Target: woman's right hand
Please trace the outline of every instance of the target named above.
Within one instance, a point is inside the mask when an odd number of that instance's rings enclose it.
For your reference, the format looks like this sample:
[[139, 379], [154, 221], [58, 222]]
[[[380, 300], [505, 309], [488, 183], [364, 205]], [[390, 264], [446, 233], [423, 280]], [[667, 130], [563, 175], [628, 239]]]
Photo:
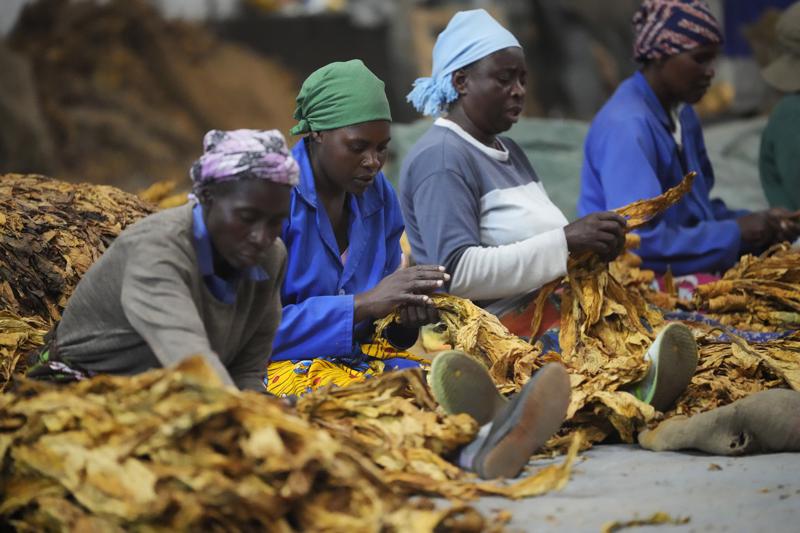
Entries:
[[625, 242], [625, 231], [627, 224], [623, 217], [613, 212], [595, 212], [564, 226], [564, 230], [570, 255], [575, 256], [588, 252], [597, 254], [603, 261], [608, 262], [612, 261], [624, 250]]
[[443, 266], [433, 265], [420, 265], [397, 271], [383, 279], [377, 286], [366, 292], [355, 295], [354, 321], [357, 323], [369, 319], [375, 320], [386, 316], [400, 306], [426, 307], [435, 312], [435, 308], [429, 294], [443, 288], [445, 283], [451, 278]]

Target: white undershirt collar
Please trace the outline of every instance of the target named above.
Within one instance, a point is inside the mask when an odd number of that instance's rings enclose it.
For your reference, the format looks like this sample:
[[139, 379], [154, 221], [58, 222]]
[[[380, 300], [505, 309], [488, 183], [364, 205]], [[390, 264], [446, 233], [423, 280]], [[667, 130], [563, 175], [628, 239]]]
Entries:
[[435, 119], [434, 125], [447, 128], [454, 132], [466, 141], [493, 159], [503, 162], [509, 161], [509, 154], [508, 149], [503, 145], [498, 137], [497, 142], [502, 148], [502, 150], [495, 149], [487, 146], [476, 139], [454, 122], [442, 117]]

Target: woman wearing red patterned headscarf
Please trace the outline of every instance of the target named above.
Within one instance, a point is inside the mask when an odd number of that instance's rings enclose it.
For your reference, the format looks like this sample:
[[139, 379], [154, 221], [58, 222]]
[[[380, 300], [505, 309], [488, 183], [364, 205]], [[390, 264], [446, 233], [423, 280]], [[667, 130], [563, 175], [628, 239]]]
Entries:
[[715, 178], [706, 151], [699, 120], [691, 106], [699, 101], [708, 89], [715, 73], [713, 63], [720, 51], [722, 36], [718, 23], [704, 1], [698, 0], [645, 0], [633, 19], [635, 32], [634, 55], [641, 69], [621, 84], [593, 121], [585, 145], [581, 192], [578, 209], [580, 215], [617, 208], [633, 201], [658, 195], [676, 184], [691, 170], [698, 173], [691, 192], [679, 203], [640, 231], [642, 247], [638, 250], [646, 267], [662, 273], [669, 269], [676, 275], [723, 271], [731, 267], [743, 253], [758, 252], [773, 243], [797, 238], [800, 228], [779, 210], [754, 213], [729, 209], [722, 201], [709, 198]]

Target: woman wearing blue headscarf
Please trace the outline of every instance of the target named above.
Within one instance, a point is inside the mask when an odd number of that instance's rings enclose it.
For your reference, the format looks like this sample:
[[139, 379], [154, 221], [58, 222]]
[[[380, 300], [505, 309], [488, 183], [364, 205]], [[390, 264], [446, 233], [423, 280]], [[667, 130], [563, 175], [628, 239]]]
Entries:
[[[611, 261], [622, 251], [625, 221], [614, 213], [599, 213], [570, 224], [549, 198], [529, 161], [515, 142], [499, 135], [512, 127], [522, 112], [525, 94], [526, 74], [524, 54], [516, 38], [483, 10], [458, 12], [439, 36], [434, 47], [432, 77], [418, 79], [408, 98], [421, 113], [439, 117], [406, 157], [400, 175], [400, 199], [413, 255], [417, 262], [443, 264], [452, 275], [449, 291], [479, 302], [491, 312], [501, 314], [511, 303], [565, 274], [568, 254], [592, 251]], [[442, 200], [447, 198], [447, 209], [442, 209]]]
[[[452, 275], [448, 289], [452, 294], [476, 300], [508, 325], [507, 317], [526, 307], [539, 287], [566, 274], [568, 255], [592, 252], [610, 262], [623, 250], [625, 219], [611, 212], [594, 213], [571, 224], [549, 199], [537, 175], [521, 149], [508, 137], [499, 136], [517, 121], [523, 109], [526, 78], [525, 56], [516, 38], [482, 9], [457, 13], [437, 39], [433, 54], [433, 76], [417, 80], [408, 100], [425, 115], [442, 116], [414, 146], [401, 167], [400, 200], [414, 259], [422, 263], [443, 264]], [[632, 391], [662, 411], [684, 390], [696, 367], [697, 348], [689, 329], [680, 324], [671, 324], [661, 332], [646, 355], [653, 362], [649, 376]], [[467, 411], [489, 403], [486, 398], [472, 402], [466, 397], [448, 398], [446, 388], [438, 385], [440, 377], [449, 373], [449, 368], [461, 365], [457, 356], [433, 362], [432, 385], [438, 400], [450, 412]], [[526, 331], [509, 327], [514, 333], [530, 335], [530, 317], [525, 322]], [[670, 362], [659, 361], [659, 353], [669, 354]]]

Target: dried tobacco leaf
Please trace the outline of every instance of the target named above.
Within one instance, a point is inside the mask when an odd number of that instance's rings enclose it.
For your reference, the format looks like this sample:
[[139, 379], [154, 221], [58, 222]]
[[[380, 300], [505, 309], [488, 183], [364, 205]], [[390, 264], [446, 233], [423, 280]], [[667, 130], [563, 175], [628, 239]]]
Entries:
[[652, 525], [661, 525], [665, 524], [678, 525], [686, 524], [690, 522], [690, 517], [681, 517], [675, 518], [664, 512], [657, 512], [646, 518], [635, 518], [631, 520], [623, 521], [614, 521], [604, 524], [602, 528], [602, 533], [614, 533], [628, 528]]
[[161, 209], [165, 209], [182, 205], [188, 202], [188, 192], [175, 192], [178, 187], [178, 182], [175, 180], [162, 180], [154, 183], [144, 190], [139, 192], [138, 196], [145, 201], [155, 205]]
[[613, 211], [627, 219], [627, 228], [629, 231], [637, 228], [645, 224], [679, 201], [684, 195], [690, 191], [697, 173], [693, 171], [688, 173], [678, 185], [653, 198], [640, 200], [614, 210]]
[[23, 370], [25, 354], [42, 345], [49, 328], [44, 321], [36, 317], [23, 318], [8, 310], [0, 310], [0, 380], [0, 392], [5, 390], [15, 373]]

